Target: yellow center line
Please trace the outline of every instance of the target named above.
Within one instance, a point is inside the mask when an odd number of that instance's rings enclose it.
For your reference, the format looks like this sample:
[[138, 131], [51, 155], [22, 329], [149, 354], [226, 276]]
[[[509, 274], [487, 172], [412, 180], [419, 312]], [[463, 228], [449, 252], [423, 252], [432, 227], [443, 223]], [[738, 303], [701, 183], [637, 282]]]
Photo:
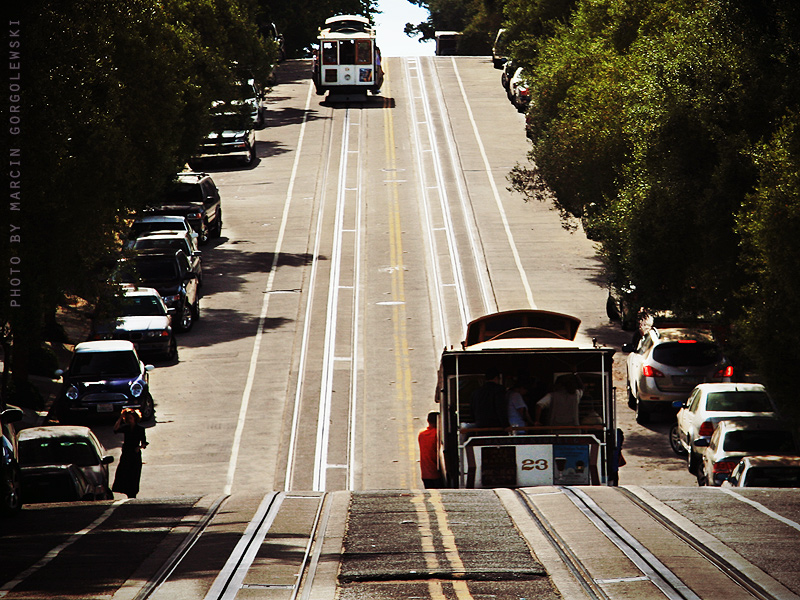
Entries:
[[[407, 311], [405, 302], [403, 250], [396, 154], [393, 114], [388, 100], [391, 96], [390, 85], [386, 83], [384, 87], [386, 98], [383, 110], [385, 138], [385, 147], [389, 188], [389, 215], [391, 280], [393, 307], [393, 331], [396, 379], [396, 395], [399, 406], [406, 410], [401, 421], [399, 441], [401, 454], [406, 456], [405, 463], [409, 466], [401, 476], [400, 487], [411, 489], [419, 487], [419, 478], [416, 466], [417, 462], [416, 438], [413, 421], [413, 395], [411, 387], [412, 380], [407, 332]], [[388, 66], [385, 65], [387, 82], [389, 80]]]

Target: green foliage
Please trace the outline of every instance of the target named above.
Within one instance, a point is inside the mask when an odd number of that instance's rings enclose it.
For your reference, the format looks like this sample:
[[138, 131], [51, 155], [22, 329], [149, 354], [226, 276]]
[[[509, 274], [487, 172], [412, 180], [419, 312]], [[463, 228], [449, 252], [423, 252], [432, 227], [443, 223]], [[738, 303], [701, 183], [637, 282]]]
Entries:
[[549, 199], [551, 193], [566, 220], [579, 218], [593, 238], [599, 239], [611, 282], [635, 289], [641, 303], [654, 309], [668, 309], [686, 315], [716, 315], [722, 322], [737, 322], [737, 334], [763, 373], [789, 387], [788, 377], [775, 366], [798, 354], [798, 285], [792, 269], [800, 262], [797, 239], [798, 108], [800, 79], [796, 67], [800, 53], [800, 4], [787, 0], [580, 0], [575, 2], [509, 0], [505, 9], [514, 58], [527, 67], [532, 93], [527, 132], [533, 142], [530, 166], [518, 166], [510, 177], [513, 186], [529, 197]]
[[373, 18], [377, 11], [377, 0], [297, 0], [293, 2], [282, 0], [258, 0], [262, 21], [275, 23], [279, 30], [284, 36], [288, 57], [306, 57], [313, 45], [317, 44], [318, 31], [323, 25], [327, 18], [341, 14], [353, 14]]

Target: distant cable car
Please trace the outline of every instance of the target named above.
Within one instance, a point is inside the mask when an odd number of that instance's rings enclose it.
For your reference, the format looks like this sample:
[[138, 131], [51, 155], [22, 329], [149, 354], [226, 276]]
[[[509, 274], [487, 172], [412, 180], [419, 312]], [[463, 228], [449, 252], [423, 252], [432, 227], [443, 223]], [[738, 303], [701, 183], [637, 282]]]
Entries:
[[329, 99], [352, 100], [366, 100], [368, 92], [378, 94], [383, 83], [384, 74], [381, 64], [381, 54], [376, 42], [376, 33], [372, 24], [366, 17], [355, 15], [342, 15], [328, 18], [319, 33], [319, 47], [314, 56], [312, 78], [318, 95], [329, 93]]
[[452, 55], [456, 55], [459, 53], [458, 49], [459, 39], [462, 34], [455, 31], [437, 31], [435, 34], [435, 44], [436, 42], [435, 54], [439, 56]]

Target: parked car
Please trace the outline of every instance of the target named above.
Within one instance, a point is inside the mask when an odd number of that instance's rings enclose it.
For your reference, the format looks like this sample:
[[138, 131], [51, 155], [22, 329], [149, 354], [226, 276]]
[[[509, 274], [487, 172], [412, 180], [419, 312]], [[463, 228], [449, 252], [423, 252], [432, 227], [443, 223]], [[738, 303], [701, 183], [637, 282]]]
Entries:
[[646, 423], [654, 411], [668, 410], [674, 414], [673, 402], [686, 400], [697, 384], [708, 382], [730, 382], [733, 375], [733, 368], [709, 333], [701, 330], [678, 328], [652, 329], [641, 338], [635, 348], [630, 344], [623, 345], [622, 350], [630, 353], [627, 358], [627, 387], [629, 406], [635, 409], [637, 422]]
[[77, 418], [93, 415], [101, 416], [118, 414], [124, 407], [138, 408], [145, 419], [153, 418], [154, 404], [149, 388], [149, 373], [154, 367], [141, 361], [132, 342], [123, 340], [99, 340], [84, 342], [76, 345], [67, 371], [57, 370], [55, 375], [63, 377], [62, 387], [54, 404], [55, 412], [62, 424]]
[[530, 102], [530, 92], [529, 87], [524, 77], [523, 68], [518, 68], [512, 77], [509, 82], [508, 95], [512, 103], [519, 112], [525, 112]]
[[190, 165], [195, 167], [199, 161], [207, 159], [224, 158], [237, 158], [246, 166], [252, 165], [256, 158], [256, 146], [255, 125], [248, 111], [234, 110], [221, 112], [212, 115], [212, 128], [201, 143], [200, 148], [190, 161]]
[[[56, 501], [113, 499], [113, 493], [110, 488], [108, 465], [114, 461], [89, 427], [77, 426], [44, 426], [25, 429], [19, 433], [19, 458], [23, 476], [23, 496], [28, 503]], [[86, 486], [81, 485], [81, 478], [65, 473], [66, 466], [74, 466], [82, 473]], [[65, 500], [52, 500], [53, 496], [70, 489], [79, 491]], [[65, 485], [64, 481], [73, 481], [73, 485]]]
[[93, 320], [91, 338], [95, 340], [108, 339], [127, 340], [132, 342], [140, 356], [151, 355], [162, 355], [169, 359], [177, 357], [177, 345], [172, 326], [172, 319], [164, 302], [157, 290], [153, 288], [131, 286], [123, 288], [121, 296], [115, 298], [106, 306], [100, 308], [101, 314]]
[[[145, 214], [184, 217], [192, 230], [198, 235], [200, 245], [206, 243], [209, 238], [216, 238], [221, 235], [222, 223], [222, 211], [220, 194], [211, 176], [206, 173], [189, 171], [178, 173], [175, 180], [167, 187], [163, 201], [146, 209]], [[211, 144], [214, 148], [233, 147], [236, 143], [226, 137], [218, 139], [214, 133], [214, 140]], [[247, 141], [247, 148], [254, 147], [254, 136], [252, 141]]]
[[138, 252], [155, 249], [164, 250], [182, 250], [188, 258], [192, 272], [196, 274], [198, 278], [198, 283], [201, 287], [203, 280], [202, 261], [202, 252], [196, 247], [196, 238], [189, 234], [181, 231], [166, 232], [155, 231], [144, 234], [133, 241], [131, 248], [132, 252]]
[[502, 68], [501, 77], [501, 83], [508, 95], [510, 84], [511, 79], [517, 71], [519, 67], [513, 60], [509, 60], [505, 62]]
[[689, 469], [694, 475], [701, 456], [693, 450], [693, 442], [701, 437], [710, 438], [718, 422], [726, 419], [735, 418], [762, 417], [773, 418], [777, 416], [777, 409], [763, 385], [743, 383], [703, 383], [694, 388], [687, 402], [675, 402], [679, 409], [676, 422], [670, 431], [670, 443], [673, 450], [680, 455], [689, 455]]
[[155, 288], [166, 304], [174, 326], [181, 332], [189, 331], [200, 317], [198, 279], [191, 267], [188, 257], [180, 250], [163, 251], [158, 249], [152, 250], [144, 250], [134, 255], [120, 258], [114, 278], [120, 283], [133, 284], [140, 286]]
[[507, 29], [501, 27], [496, 34], [492, 49], [492, 61], [495, 69], [501, 69], [508, 59], [507, 56]]
[[18, 459], [18, 444], [15, 424], [23, 420], [23, 411], [17, 407], [6, 405], [0, 412], [0, 516], [10, 516], [16, 514], [22, 507], [21, 482], [21, 474]]
[[699, 486], [712, 485], [718, 486], [729, 477], [740, 460], [747, 455], [798, 455], [798, 447], [793, 431], [778, 419], [767, 419], [747, 418], [720, 421], [710, 439], [700, 438], [694, 442], [694, 447], [698, 452], [702, 452], [702, 460], [698, 468], [697, 477]]
[[767, 455], [765, 456], [746, 456], [740, 460], [728, 478], [721, 483], [722, 487], [748, 487], [793, 488], [800, 487], [800, 456], [781, 456]]
[[83, 472], [75, 465], [54, 465], [31, 467], [25, 469], [22, 476], [22, 499], [25, 504], [67, 502], [94, 500], [93, 489]]
[[135, 240], [143, 235], [153, 232], [159, 232], [176, 231], [188, 233], [195, 239], [197, 235], [185, 217], [181, 216], [162, 214], [157, 215], [151, 214], [140, 216], [134, 220], [128, 233], [128, 237], [125, 246], [126, 250], [132, 248]]

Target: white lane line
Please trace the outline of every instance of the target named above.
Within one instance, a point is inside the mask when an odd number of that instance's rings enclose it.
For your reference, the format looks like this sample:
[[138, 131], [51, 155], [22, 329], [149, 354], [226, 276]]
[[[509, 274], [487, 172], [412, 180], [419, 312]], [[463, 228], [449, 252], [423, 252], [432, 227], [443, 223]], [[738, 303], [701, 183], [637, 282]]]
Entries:
[[516, 265], [531, 309], [537, 308], [529, 282], [510, 228], [509, 222], [496, 185], [485, 149], [474, 118], [470, 103], [454, 58], [450, 58], [466, 108], [478, 147], [484, 164], [484, 168], [491, 187], [493, 194]]
[[93, 531], [109, 518], [118, 507], [126, 502], [130, 499], [121, 499], [116, 501], [93, 522], [85, 528], [75, 533], [62, 543], [49, 551], [47, 554], [34, 564], [19, 574], [12, 580], [4, 584], [0, 589], [0, 598], [4, 597], [18, 585], [44, 567], [57, 557], [61, 552]]
[[721, 491], [755, 508], [766, 515], [785, 524], [794, 529], [800, 531], [800, 524], [794, 521], [782, 516], [756, 501], [750, 499], [740, 494], [726, 488], [720, 488]]
[[309, 87], [305, 110], [298, 141], [295, 157], [285, 200], [283, 212], [266, 286], [252, 351], [246, 383], [242, 396], [238, 418], [230, 455], [226, 483], [224, 489], [224, 494], [231, 494], [240, 450], [242, 436], [253, 386], [264, 327], [277, 270], [277, 265], [281, 255], [283, 242], [288, 222], [289, 212], [292, 202], [292, 196], [299, 165], [303, 141], [311, 97], [311, 87]]

